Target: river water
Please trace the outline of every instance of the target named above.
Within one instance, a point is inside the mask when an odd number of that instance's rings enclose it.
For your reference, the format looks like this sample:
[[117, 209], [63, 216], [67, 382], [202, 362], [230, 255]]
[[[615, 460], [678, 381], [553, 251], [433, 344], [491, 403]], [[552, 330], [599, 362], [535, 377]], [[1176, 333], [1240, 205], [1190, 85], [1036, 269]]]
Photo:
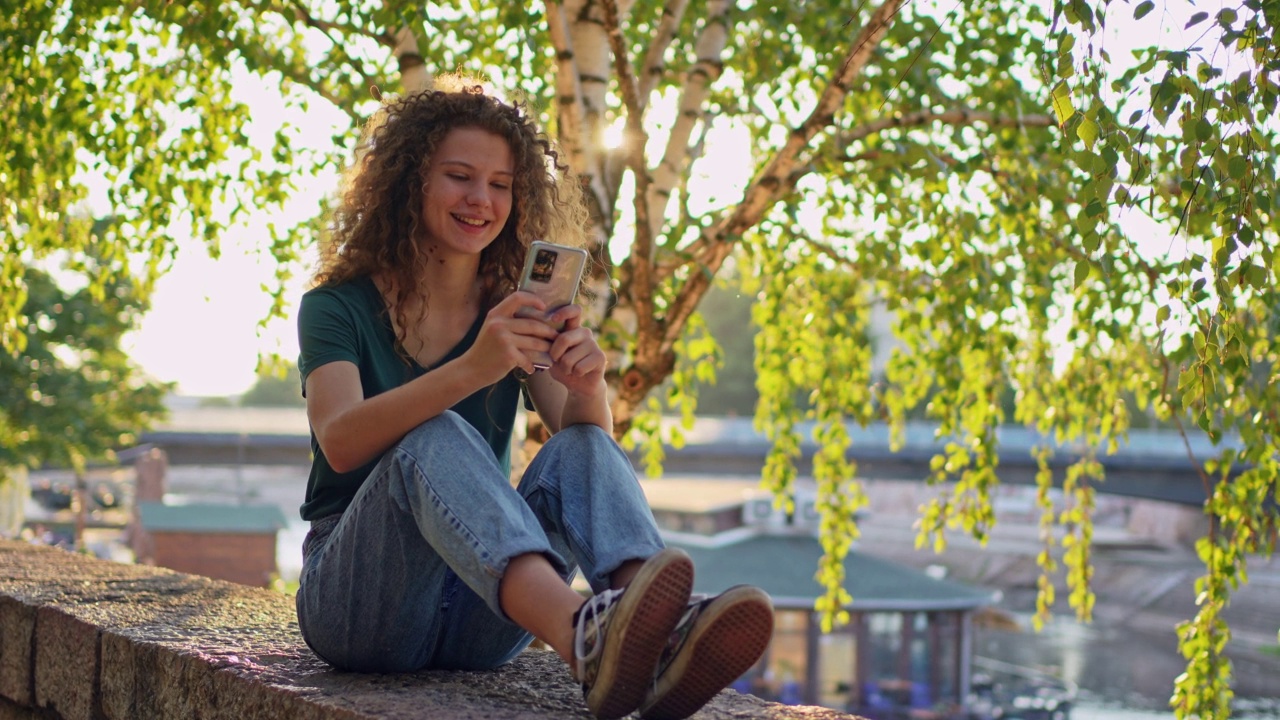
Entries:
[[[1039, 670], [1078, 687], [1077, 701], [1071, 714], [1072, 720], [1172, 720], [1175, 716], [1168, 703], [1176, 679], [1185, 669], [1185, 663], [1177, 651], [1174, 632], [1155, 634], [1121, 628], [1082, 624], [1068, 617], [1056, 616], [1038, 633], [1031, 629], [1029, 615], [1015, 615], [1021, 631], [980, 628], [976, 631], [975, 648], [979, 670], [983, 658]], [[1266, 720], [1280, 720], [1280, 658], [1268, 663], [1242, 656], [1234, 660], [1240, 671], [1248, 674], [1250, 691], [1265, 693], [1235, 698], [1232, 717]]]

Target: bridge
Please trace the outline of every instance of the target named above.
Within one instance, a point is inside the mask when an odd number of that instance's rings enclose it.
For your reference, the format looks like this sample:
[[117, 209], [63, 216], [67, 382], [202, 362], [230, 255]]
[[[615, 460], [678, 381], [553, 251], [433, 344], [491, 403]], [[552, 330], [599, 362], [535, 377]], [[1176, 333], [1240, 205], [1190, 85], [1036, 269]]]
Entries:
[[[175, 411], [167, 424], [140, 436], [141, 447], [120, 453], [126, 462], [138, 449], [154, 446], [164, 448], [172, 465], [309, 465], [311, 449], [304, 410], [289, 408], [200, 408]], [[1134, 430], [1114, 454], [1097, 454], [1106, 479], [1096, 488], [1103, 493], [1196, 506], [1204, 504], [1207, 483], [1199, 471], [1205, 461], [1221, 452], [1199, 431], [1185, 439], [1177, 432], [1161, 430]], [[700, 418], [680, 448], [667, 447], [664, 470], [673, 473], [751, 476], [760, 472], [769, 449], [769, 440], [753, 429], [750, 418]], [[860, 477], [918, 482], [928, 477], [930, 460], [944, 449], [947, 440], [935, 438], [936, 426], [926, 423], [908, 424], [901, 449], [891, 450], [887, 425], [850, 426], [851, 443], [846, 456], [857, 464]], [[1055, 443], [1027, 428], [1008, 426], [998, 430], [999, 452], [998, 477], [1003, 484], [1033, 485], [1038, 468], [1032, 453], [1034, 447], [1048, 444], [1054, 451], [1050, 464], [1059, 487], [1067, 466], [1085, 455], [1086, 447]], [[807, 439], [796, 462], [801, 475], [811, 474], [816, 443]], [[811, 437], [811, 426], [800, 426], [802, 437]], [[633, 462], [639, 462], [638, 453], [632, 453]]]
[[[1133, 430], [1112, 455], [1105, 454], [1105, 447], [1095, 454], [1106, 479], [1097, 485], [1098, 492], [1200, 507], [1213, 480], [1200, 474], [1205, 462], [1221, 453], [1199, 430], [1185, 439], [1179, 432], [1164, 430]], [[682, 472], [730, 473], [759, 472], [770, 447], [766, 437], [755, 431], [749, 419], [704, 418], [686, 435], [687, 443], [680, 449], [667, 448], [666, 468]], [[931, 459], [944, 451], [949, 439], [936, 437], [936, 424], [908, 423], [900, 449], [891, 450], [888, 425], [849, 426], [850, 444], [845, 457], [857, 463], [858, 475], [867, 478], [920, 482], [929, 476]], [[1002, 484], [1034, 486], [1039, 468], [1032, 450], [1045, 445], [1054, 450], [1048, 466], [1053, 470], [1055, 486], [1061, 487], [1067, 467], [1089, 453], [1083, 444], [1064, 445], [1022, 426], [1004, 426], [997, 430], [998, 462], [996, 473]], [[802, 443], [796, 469], [802, 474], [810, 474], [817, 444], [810, 439]], [[801, 425], [801, 437], [812, 438], [811, 425]]]

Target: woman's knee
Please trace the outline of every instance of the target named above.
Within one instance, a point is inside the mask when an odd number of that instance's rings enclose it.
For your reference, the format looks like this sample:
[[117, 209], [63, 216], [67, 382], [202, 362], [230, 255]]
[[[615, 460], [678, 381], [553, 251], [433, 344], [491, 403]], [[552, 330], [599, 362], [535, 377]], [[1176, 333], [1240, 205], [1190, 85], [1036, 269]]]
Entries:
[[547, 441], [546, 446], [550, 446], [562, 444], [611, 446], [615, 444], [611, 435], [597, 425], [585, 423], [566, 426], [556, 433]]
[[422, 468], [431, 468], [442, 462], [451, 464], [463, 459], [471, 463], [482, 463], [493, 457], [492, 449], [476, 429], [460, 415], [453, 411], [445, 411], [410, 430], [395, 447], [395, 455], [402, 461], [409, 461]]

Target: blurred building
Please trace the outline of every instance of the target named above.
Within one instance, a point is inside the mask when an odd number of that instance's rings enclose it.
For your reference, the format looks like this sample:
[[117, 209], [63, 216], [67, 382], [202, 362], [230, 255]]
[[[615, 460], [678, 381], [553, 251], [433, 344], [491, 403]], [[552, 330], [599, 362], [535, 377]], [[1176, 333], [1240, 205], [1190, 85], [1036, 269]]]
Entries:
[[183, 572], [262, 587], [268, 586], [277, 575], [277, 532], [286, 525], [282, 511], [275, 505], [237, 505], [202, 503], [182, 505], [168, 505], [158, 502], [140, 502], [138, 506], [141, 526], [149, 539], [152, 553], [146, 560], [152, 564]]
[[955, 717], [962, 714], [971, 689], [973, 612], [998, 602], [1000, 593], [949, 581], [852, 549], [844, 561], [844, 587], [853, 599], [845, 606], [850, 622], [824, 633], [814, 602], [824, 593], [815, 573], [823, 550], [817, 536], [819, 518], [812, 491], [800, 486], [791, 512], [779, 509], [754, 479], [730, 481], [693, 477], [673, 480], [652, 480], [642, 483], [668, 544], [685, 549], [695, 561], [695, 592], [717, 593], [737, 584], [757, 585], [771, 595], [776, 612], [774, 638], [762, 661], [735, 684], [737, 689], [783, 703], [824, 705], [870, 717]]

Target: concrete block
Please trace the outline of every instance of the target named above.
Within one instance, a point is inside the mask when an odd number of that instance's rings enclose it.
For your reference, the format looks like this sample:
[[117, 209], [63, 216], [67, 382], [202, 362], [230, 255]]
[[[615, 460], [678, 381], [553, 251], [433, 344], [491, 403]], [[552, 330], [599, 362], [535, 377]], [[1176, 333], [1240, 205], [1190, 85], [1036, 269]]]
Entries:
[[217, 704], [212, 677], [213, 670], [204, 658], [162, 650], [157, 654], [159, 675], [156, 700], [159, 711], [158, 717], [175, 718], [220, 717], [213, 711]]
[[[163, 691], [162, 683], [167, 681], [167, 676], [161, 674], [162, 658], [166, 651], [160, 646], [154, 643], [141, 642], [131, 639], [127, 654], [131, 668], [132, 682], [131, 686], [126, 680], [126, 675], [122, 671], [120, 686], [113, 694], [122, 696], [131, 687], [132, 693], [127, 706], [129, 712], [118, 715], [108, 713], [111, 719], [127, 720], [131, 718], [163, 717], [157, 696]], [[117, 707], [125, 707], [124, 703], [113, 700], [113, 713]], [[104, 710], [106, 710], [105, 686], [104, 688]]]
[[100, 640], [101, 652], [100, 687], [102, 711], [108, 720], [129, 720], [140, 716], [134, 711], [135, 683], [135, 642], [125, 637], [111, 633], [104, 633]]
[[[184, 720], [403, 720], [433, 716], [455, 720], [590, 720], [579, 688], [554, 652], [530, 650], [494, 671], [430, 671], [389, 675], [342, 672], [327, 665], [306, 646], [298, 630], [292, 598], [264, 590], [151, 568], [111, 563], [65, 552], [0, 539], [0, 720], [142, 720], [177, 718]], [[788, 708], [726, 691], [698, 714], [704, 720], [832, 720], [851, 717], [825, 708]]]
[[35, 689], [35, 704], [39, 707], [53, 710], [64, 720], [93, 720], [95, 691], [97, 686], [99, 628], [54, 608], [41, 607], [36, 610]]
[[[103, 715], [109, 720], [131, 720], [145, 717], [168, 718], [220, 718], [285, 717], [278, 714], [241, 713], [227, 709], [243, 706], [246, 696], [251, 696], [259, 689], [252, 679], [243, 679], [230, 683], [217, 679], [221, 675], [209, 658], [189, 654], [161, 644], [113, 636], [104, 636], [101, 690]], [[296, 698], [288, 698], [296, 704]]]
[[14, 703], [5, 698], [0, 697], [0, 720], [45, 720], [44, 716], [36, 711], [28, 707]]
[[271, 718], [275, 720], [376, 720], [377, 716], [331, 705], [321, 702], [300, 702], [296, 689], [283, 689], [259, 682], [229, 670], [223, 670], [215, 674], [214, 681], [216, 703], [208, 717], [220, 720], [237, 720], [241, 718]]
[[32, 660], [36, 611], [32, 608], [11, 597], [0, 596], [0, 696], [22, 705], [30, 705], [33, 698], [33, 669]]

